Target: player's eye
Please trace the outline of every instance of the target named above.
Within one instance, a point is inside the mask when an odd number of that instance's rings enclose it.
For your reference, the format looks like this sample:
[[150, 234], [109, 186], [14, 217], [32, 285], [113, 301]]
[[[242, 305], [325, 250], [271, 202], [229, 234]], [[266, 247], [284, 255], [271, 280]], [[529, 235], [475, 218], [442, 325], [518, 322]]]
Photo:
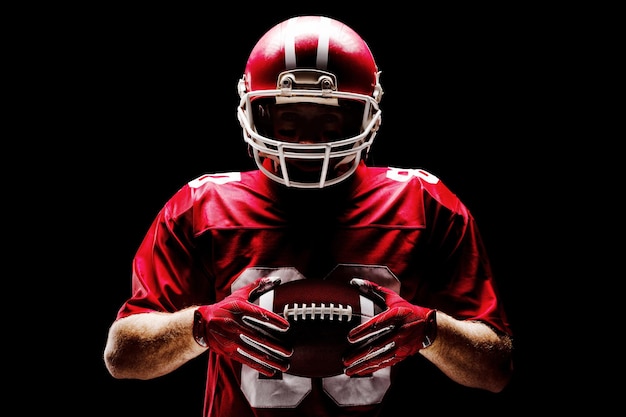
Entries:
[[320, 122], [326, 124], [339, 124], [340, 122], [339, 118], [336, 114], [332, 114], [328, 113], [320, 117]]
[[339, 130], [325, 130], [322, 134], [324, 140], [327, 141], [334, 141], [342, 138], [342, 136], [343, 136]]
[[289, 138], [295, 138], [297, 135], [297, 131], [294, 129], [277, 129], [277, 132], [280, 137]]

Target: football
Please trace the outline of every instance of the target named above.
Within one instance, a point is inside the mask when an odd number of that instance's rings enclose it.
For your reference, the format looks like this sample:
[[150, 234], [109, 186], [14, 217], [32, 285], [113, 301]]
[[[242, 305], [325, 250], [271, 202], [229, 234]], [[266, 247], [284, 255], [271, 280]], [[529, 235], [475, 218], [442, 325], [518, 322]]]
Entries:
[[286, 335], [287, 340], [293, 347], [294, 351], [290, 361], [290, 369], [285, 373], [307, 377], [327, 377], [343, 373], [342, 357], [350, 345], [346, 337], [350, 330], [383, 310], [384, 306], [380, 302], [366, 297], [358, 289], [347, 282], [316, 279], [300, 279], [283, 283], [252, 301], [262, 307], [282, 315], [290, 322], [290, 327]]

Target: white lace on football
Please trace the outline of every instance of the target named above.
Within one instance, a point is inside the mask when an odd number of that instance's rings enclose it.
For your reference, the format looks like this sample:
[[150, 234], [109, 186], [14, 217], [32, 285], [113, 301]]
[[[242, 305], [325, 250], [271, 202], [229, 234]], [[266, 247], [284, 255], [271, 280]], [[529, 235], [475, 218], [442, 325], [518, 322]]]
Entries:
[[285, 305], [283, 312], [285, 318], [293, 317], [294, 320], [302, 319], [305, 320], [318, 318], [322, 320], [327, 319], [329, 320], [348, 321], [352, 320], [352, 307], [348, 305], [345, 307], [340, 304], [336, 305], [333, 303], [327, 304], [321, 303], [319, 306], [314, 303], [310, 305], [305, 304], [299, 305], [295, 302], [292, 307]]

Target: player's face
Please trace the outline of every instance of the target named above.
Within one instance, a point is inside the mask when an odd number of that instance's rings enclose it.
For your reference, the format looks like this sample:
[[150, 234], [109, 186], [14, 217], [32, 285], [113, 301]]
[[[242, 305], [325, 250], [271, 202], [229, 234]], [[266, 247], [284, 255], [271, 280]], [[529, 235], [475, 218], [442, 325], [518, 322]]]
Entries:
[[345, 137], [346, 126], [346, 119], [339, 107], [314, 104], [312, 103], [299, 103], [297, 104], [286, 104], [275, 106], [273, 118], [274, 137], [279, 140], [292, 143], [313, 144], [334, 141]]
[[[335, 141], [358, 134], [360, 125], [358, 118], [341, 107], [316, 104], [312, 103], [299, 103], [295, 104], [288, 104], [276, 105], [272, 112], [273, 137], [284, 142], [303, 144], [317, 144]], [[320, 159], [304, 160], [288, 160], [291, 166], [302, 173], [310, 172], [319, 173], [321, 163]], [[319, 152], [319, 149], [311, 152]]]

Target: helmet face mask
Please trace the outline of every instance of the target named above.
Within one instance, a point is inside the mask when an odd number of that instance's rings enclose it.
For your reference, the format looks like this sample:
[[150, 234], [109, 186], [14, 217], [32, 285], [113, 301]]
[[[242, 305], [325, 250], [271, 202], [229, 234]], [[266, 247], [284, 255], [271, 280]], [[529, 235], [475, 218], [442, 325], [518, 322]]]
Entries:
[[382, 95], [382, 89], [378, 80], [380, 74], [369, 49], [361, 37], [342, 23], [321, 16], [304, 16], [290, 19], [272, 28], [259, 41], [251, 53], [245, 72], [239, 83], [240, 102], [237, 111], [244, 138], [259, 169], [270, 178], [288, 187], [307, 188], [322, 188], [345, 180], [355, 171], [358, 164], [367, 154], [381, 122], [381, 111], [378, 104]]

